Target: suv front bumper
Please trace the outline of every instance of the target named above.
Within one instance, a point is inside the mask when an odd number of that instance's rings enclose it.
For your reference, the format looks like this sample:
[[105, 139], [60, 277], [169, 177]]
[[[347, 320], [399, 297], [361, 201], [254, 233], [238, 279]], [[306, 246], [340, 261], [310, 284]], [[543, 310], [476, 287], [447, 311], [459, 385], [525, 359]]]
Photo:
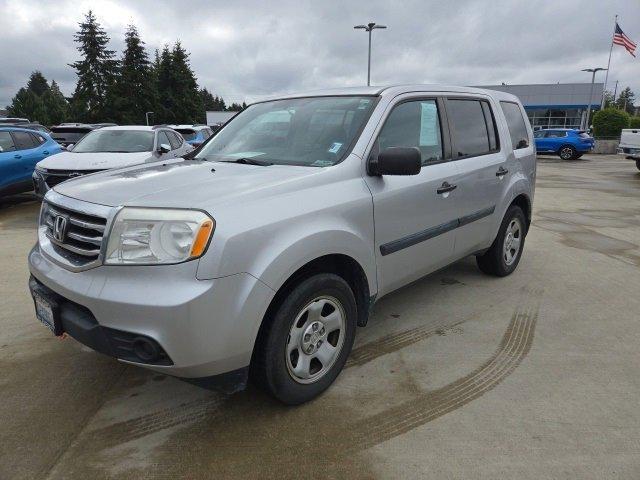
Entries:
[[[241, 273], [211, 280], [196, 280], [197, 260], [176, 265], [150, 266], [102, 266], [80, 272], [70, 272], [43, 255], [37, 244], [29, 253], [29, 267], [34, 280], [48, 293], [53, 293], [61, 303], [70, 305], [67, 310], [84, 311], [84, 325], [101, 331], [88, 336], [81, 334], [77, 328], [69, 327], [67, 333], [88, 346], [126, 362], [179, 377], [196, 378], [215, 376], [247, 367], [250, 362], [254, 344], [261, 321], [275, 292], [253, 276]], [[121, 349], [114, 348], [107, 334], [113, 331], [150, 339], [158, 344], [166, 355], [166, 360], [159, 363], [147, 363], [123, 354]], [[102, 338], [103, 349], [87, 338]]]

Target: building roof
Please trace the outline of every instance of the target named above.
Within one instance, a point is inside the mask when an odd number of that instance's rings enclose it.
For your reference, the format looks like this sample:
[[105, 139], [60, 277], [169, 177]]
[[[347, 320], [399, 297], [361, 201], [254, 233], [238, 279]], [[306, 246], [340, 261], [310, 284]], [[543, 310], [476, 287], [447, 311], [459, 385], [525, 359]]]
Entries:
[[591, 102], [589, 102], [589, 94], [591, 90], [591, 83], [557, 83], [555, 84], [534, 84], [512, 85], [499, 85], [483, 86], [482, 88], [510, 93], [518, 97], [524, 106], [530, 108], [534, 108], [539, 107], [544, 108], [548, 107], [565, 108], [586, 108], [590, 103], [594, 106], [600, 106], [604, 85], [603, 83], [594, 83]]

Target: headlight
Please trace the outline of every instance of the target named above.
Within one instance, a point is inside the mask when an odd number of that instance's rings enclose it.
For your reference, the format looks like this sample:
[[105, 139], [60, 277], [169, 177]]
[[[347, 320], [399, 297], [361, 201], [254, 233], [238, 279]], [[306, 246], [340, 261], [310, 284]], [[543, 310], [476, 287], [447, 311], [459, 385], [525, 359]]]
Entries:
[[105, 259], [105, 264], [173, 264], [200, 257], [206, 250], [215, 226], [214, 220], [203, 212], [192, 210], [144, 208], [123, 208], [116, 216], [108, 241]]

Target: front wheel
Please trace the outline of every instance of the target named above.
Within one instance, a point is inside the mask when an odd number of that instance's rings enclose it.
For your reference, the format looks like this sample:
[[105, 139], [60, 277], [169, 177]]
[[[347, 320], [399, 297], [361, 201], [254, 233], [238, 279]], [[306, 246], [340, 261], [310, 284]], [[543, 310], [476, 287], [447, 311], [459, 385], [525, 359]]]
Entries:
[[524, 245], [526, 230], [526, 220], [522, 209], [515, 205], [511, 205], [507, 211], [504, 217], [497, 236], [488, 251], [483, 254], [476, 257], [477, 264], [481, 271], [487, 274], [503, 277], [511, 274], [516, 268], [520, 260]]
[[332, 384], [344, 366], [352, 347], [355, 335], [357, 310], [354, 294], [345, 280], [334, 274], [323, 273], [315, 275], [303, 281], [291, 290], [272, 317], [265, 319], [266, 324], [260, 334], [252, 367], [252, 377], [268, 392], [285, 404], [294, 405], [306, 402], [317, 396]]
[[576, 149], [572, 146], [568, 145], [564, 145], [566, 146], [561, 147], [559, 151], [559, 155], [561, 159], [566, 160], [570, 160], [574, 159], [577, 153]]

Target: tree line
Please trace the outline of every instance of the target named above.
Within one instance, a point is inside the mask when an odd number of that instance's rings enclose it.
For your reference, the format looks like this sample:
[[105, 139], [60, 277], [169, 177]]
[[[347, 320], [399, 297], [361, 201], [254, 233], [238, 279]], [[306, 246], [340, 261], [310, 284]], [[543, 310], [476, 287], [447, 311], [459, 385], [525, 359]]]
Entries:
[[149, 57], [144, 43], [134, 25], [129, 25], [125, 33], [125, 47], [120, 58], [116, 58], [116, 52], [108, 48], [110, 38], [91, 10], [86, 15], [74, 37], [81, 58], [70, 64], [77, 76], [76, 87], [71, 97], [65, 98], [54, 79], [50, 84], [40, 71], [32, 72], [27, 84], [16, 93], [7, 109], [10, 116], [28, 118], [46, 125], [53, 125], [65, 122], [136, 124], [146, 124], [145, 112], [154, 112], [150, 119], [153, 124], [175, 123], [182, 124], [204, 123], [206, 110], [218, 110], [238, 111], [246, 107], [245, 103], [227, 105], [224, 99], [198, 86], [197, 79], [189, 63], [189, 54], [178, 40], [172, 47], [165, 45], [160, 52], [157, 48], [152, 62]]

